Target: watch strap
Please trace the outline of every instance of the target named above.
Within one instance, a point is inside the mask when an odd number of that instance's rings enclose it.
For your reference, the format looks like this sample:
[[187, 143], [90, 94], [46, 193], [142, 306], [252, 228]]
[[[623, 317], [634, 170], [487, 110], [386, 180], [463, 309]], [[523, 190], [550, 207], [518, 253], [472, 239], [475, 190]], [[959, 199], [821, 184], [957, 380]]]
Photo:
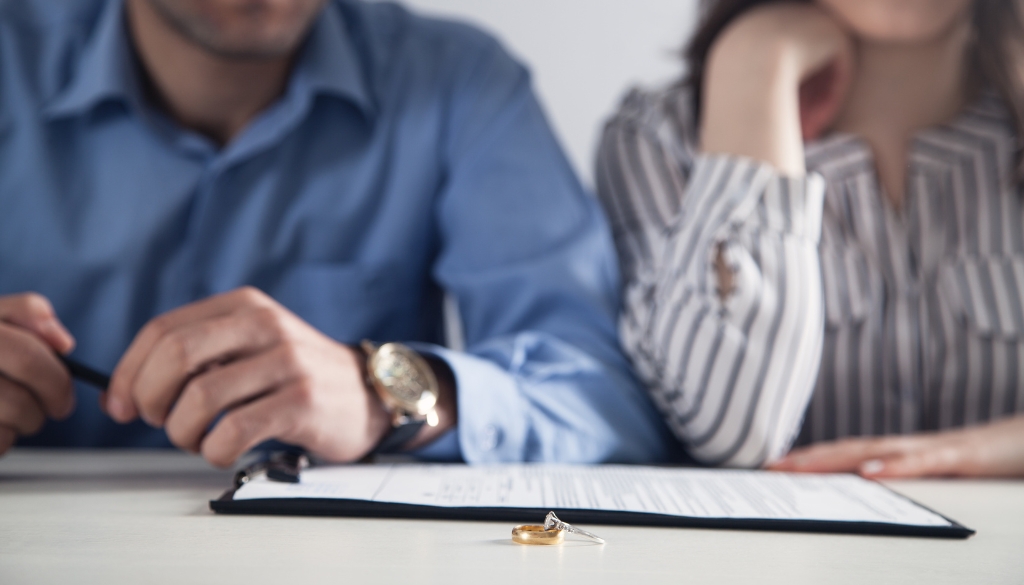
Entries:
[[425, 420], [409, 420], [403, 424], [393, 427], [391, 431], [382, 439], [373, 452], [376, 454], [391, 454], [400, 451], [403, 446], [411, 440], [425, 423]]

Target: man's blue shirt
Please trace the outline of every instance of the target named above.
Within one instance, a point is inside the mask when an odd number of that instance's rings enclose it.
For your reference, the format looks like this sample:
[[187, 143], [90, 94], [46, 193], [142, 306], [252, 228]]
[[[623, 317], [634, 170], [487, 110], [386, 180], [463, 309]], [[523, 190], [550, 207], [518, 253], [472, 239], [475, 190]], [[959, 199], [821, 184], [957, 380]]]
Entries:
[[[78, 343], [75, 358], [110, 371], [141, 327], [151, 318], [181, 305], [248, 284], [259, 288], [339, 342], [404, 341], [446, 360], [457, 377], [459, 417], [458, 429], [422, 452], [425, 457], [485, 461], [650, 461], [667, 458], [671, 440], [618, 349], [615, 328], [618, 278], [608, 230], [593, 199], [579, 186], [533, 95], [527, 73], [489, 37], [463, 25], [422, 18], [393, 5], [332, 0], [313, 26], [282, 96], [224, 148], [178, 125], [156, 108], [130, 39], [120, 0], [0, 0], [0, 295], [33, 290], [49, 298]], [[118, 425], [99, 412], [95, 390], [78, 386], [76, 413], [19, 444], [94, 446], [169, 446], [164, 432], [142, 424]], [[442, 307], [446, 291], [455, 299], [464, 327], [465, 353], [443, 349]]]

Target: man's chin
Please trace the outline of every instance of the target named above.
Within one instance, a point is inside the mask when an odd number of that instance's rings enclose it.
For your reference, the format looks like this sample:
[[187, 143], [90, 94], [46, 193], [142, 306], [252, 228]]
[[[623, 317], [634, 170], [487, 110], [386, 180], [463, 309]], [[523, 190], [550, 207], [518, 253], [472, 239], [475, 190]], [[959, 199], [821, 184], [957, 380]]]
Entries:
[[205, 51], [219, 58], [230, 60], [248, 61], [269, 60], [286, 57], [294, 53], [302, 40], [294, 40], [256, 43], [252, 42], [238, 43], [224, 42], [216, 40], [193, 38], [191, 40]]
[[306, 0], [302, 3], [305, 9], [290, 13], [266, 9], [262, 12], [250, 14], [228, 12], [226, 16], [196, 5], [194, 0], [144, 0], [160, 18], [182, 37], [210, 54], [221, 58], [235, 60], [265, 60], [285, 57], [293, 53], [301, 43], [324, 4], [323, 0]]

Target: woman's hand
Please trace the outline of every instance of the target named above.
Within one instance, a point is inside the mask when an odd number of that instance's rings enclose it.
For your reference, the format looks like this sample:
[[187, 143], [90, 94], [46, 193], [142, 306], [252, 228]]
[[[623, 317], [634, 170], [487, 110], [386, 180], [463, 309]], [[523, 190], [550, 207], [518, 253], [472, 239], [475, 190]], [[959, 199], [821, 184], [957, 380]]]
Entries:
[[746, 12], [724, 30], [710, 51], [703, 85], [701, 131], [701, 147], [706, 152], [732, 154], [767, 161], [787, 175], [799, 176], [805, 172], [803, 140], [818, 137], [837, 115], [850, 84], [853, 62], [852, 40], [824, 10], [809, 3], [783, 3], [762, 6]]
[[781, 460], [770, 466], [771, 470], [810, 472], [856, 472], [866, 477], [884, 478], [938, 476], [987, 477], [1024, 477], [1024, 415], [985, 425], [938, 433], [876, 438], [850, 439], [795, 450]]

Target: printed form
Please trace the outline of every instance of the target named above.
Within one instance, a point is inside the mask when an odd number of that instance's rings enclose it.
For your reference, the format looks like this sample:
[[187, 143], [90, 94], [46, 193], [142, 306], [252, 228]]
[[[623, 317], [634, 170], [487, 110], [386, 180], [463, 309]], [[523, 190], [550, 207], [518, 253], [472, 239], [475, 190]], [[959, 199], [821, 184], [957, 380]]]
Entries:
[[261, 476], [238, 488], [233, 499], [312, 498], [361, 500], [388, 503], [449, 507], [580, 509], [648, 513], [697, 518], [781, 519], [893, 523], [923, 526], [951, 526], [952, 522], [875, 482], [848, 474], [798, 474], [764, 471], [650, 467], [644, 466], [501, 465], [472, 467], [465, 465], [429, 464], [394, 464], [315, 467], [302, 472], [300, 484], [272, 482]]

